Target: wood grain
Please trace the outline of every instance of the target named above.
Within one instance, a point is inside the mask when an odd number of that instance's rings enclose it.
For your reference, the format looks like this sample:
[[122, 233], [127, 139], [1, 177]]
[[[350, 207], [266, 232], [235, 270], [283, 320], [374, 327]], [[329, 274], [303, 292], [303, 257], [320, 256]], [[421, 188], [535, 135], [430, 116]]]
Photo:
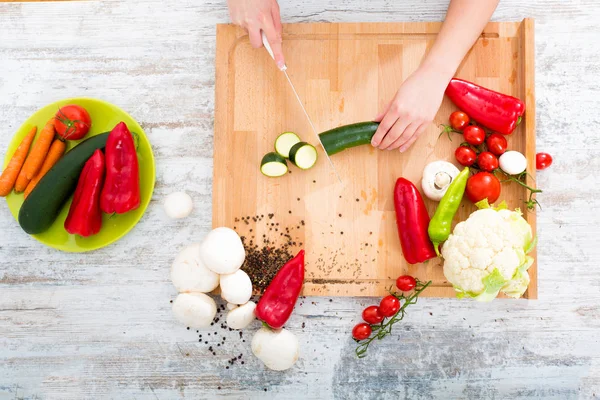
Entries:
[[[22, 232], [4, 204], [0, 204], [0, 399], [215, 399], [444, 399], [549, 399], [553, 400], [598, 399], [600, 392], [600, 267], [600, 248], [594, 239], [600, 235], [599, 173], [600, 45], [600, 4], [595, 0], [501, 0], [494, 21], [519, 21], [526, 17], [535, 18], [536, 148], [554, 155], [553, 167], [536, 175], [542, 209], [536, 212], [539, 241], [538, 301], [500, 299], [486, 305], [464, 300], [427, 298], [420, 300], [390, 337], [375, 344], [366, 360], [356, 360], [350, 332], [364, 307], [378, 302], [379, 298], [313, 297], [302, 300], [286, 325], [300, 340], [300, 360], [292, 370], [282, 373], [269, 372], [250, 354], [250, 338], [259, 325], [251, 326], [240, 342], [238, 332], [223, 332], [227, 345], [218, 347], [214, 357], [205, 344], [173, 318], [170, 301], [176, 296], [169, 278], [169, 266], [178, 251], [211, 230], [216, 24], [229, 22], [226, 1], [174, 0], [120, 0], [80, 2], [0, 3], [0, 153], [5, 150], [16, 128], [35, 110], [58, 99], [79, 96], [97, 97], [118, 105], [139, 121], [152, 143], [157, 165], [156, 189], [147, 214], [128, 236], [108, 248], [82, 256], [51, 251]], [[282, 19], [287, 23], [442, 21], [449, 0], [294, 0], [280, 0]], [[194, 199], [194, 213], [184, 221], [167, 220], [161, 205], [169, 192], [185, 189]], [[227, 360], [242, 353], [244, 362], [228, 367]], [[214, 329], [200, 331], [206, 337]]]
[[[455, 293], [445, 278], [439, 260], [411, 266], [403, 258], [398, 238], [392, 194], [397, 177], [404, 176], [419, 187], [423, 169], [428, 162], [441, 159], [456, 163], [453, 154], [460, 141], [459, 135], [452, 141], [439, 135], [441, 126], [456, 107], [446, 98], [433, 123], [407, 153], [376, 151], [369, 146], [346, 150], [332, 158], [343, 180], [338, 184], [320, 147], [320, 162], [310, 171], [302, 171], [291, 166], [290, 174], [278, 179], [264, 177], [259, 170], [261, 156], [273, 150], [274, 139], [283, 131], [297, 132], [303, 140], [319, 145], [283, 74], [278, 71], [266, 53], [252, 51], [246, 31], [231, 25], [220, 25], [217, 29], [215, 132], [213, 184], [213, 227], [224, 226], [234, 228], [248, 240], [280, 242], [284, 228], [293, 228], [292, 239], [306, 248], [306, 270], [305, 295], [330, 296], [384, 296], [397, 276], [408, 273], [433, 284], [425, 294], [434, 297], [454, 297]], [[284, 40], [289, 74], [317, 130], [321, 132], [338, 126], [372, 119], [409, 75], [416, 70], [439, 30], [441, 23], [363, 23], [359, 24], [284, 24]], [[524, 123], [509, 137], [509, 148], [526, 153], [531, 163], [535, 158], [535, 109], [533, 21], [528, 19], [521, 22], [489, 23], [459, 69], [456, 76], [526, 100], [527, 112]], [[535, 214], [524, 207], [528, 192], [522, 186], [505, 184], [499, 201], [506, 200], [511, 208], [520, 208], [535, 229]], [[454, 222], [464, 221], [476, 208], [465, 198]], [[535, 262], [531, 269], [532, 279], [526, 297], [537, 298], [537, 266]], [[240, 218], [270, 214], [276, 217], [241, 223]], [[426, 199], [431, 216], [438, 204]]]

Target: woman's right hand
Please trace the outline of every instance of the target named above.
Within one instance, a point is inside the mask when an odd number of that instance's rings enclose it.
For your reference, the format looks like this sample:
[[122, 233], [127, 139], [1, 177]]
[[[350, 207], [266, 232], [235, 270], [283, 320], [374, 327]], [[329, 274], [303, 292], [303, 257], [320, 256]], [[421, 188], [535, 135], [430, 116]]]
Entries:
[[248, 31], [251, 45], [256, 48], [263, 47], [261, 31], [264, 32], [273, 51], [274, 58], [278, 68], [282, 69], [285, 64], [282, 48], [282, 27], [279, 6], [276, 0], [228, 0], [228, 5], [232, 22], [244, 28]]

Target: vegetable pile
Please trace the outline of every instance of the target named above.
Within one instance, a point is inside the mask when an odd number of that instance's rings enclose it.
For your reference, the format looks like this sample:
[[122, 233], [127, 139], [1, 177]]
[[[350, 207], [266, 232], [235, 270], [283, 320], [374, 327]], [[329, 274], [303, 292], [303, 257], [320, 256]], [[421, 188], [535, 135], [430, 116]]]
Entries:
[[52, 225], [69, 198], [74, 196], [64, 226], [68, 233], [86, 237], [96, 234], [101, 230], [103, 212], [109, 214], [121, 214], [136, 209], [140, 203], [138, 162], [134, 138], [122, 121], [109, 133], [100, 134], [83, 141], [66, 153], [66, 140], [81, 140], [87, 135], [92, 125], [91, 116], [82, 106], [68, 105], [59, 108], [57, 112], [45, 125], [35, 140], [37, 127], [33, 127], [20, 144], [0, 178], [0, 196], [6, 196], [12, 192], [23, 193], [25, 199], [19, 211], [18, 221], [23, 230], [31, 235], [44, 232]]
[[226, 323], [229, 328], [239, 330], [247, 328], [257, 317], [264, 325], [255, 335], [252, 342], [252, 352], [269, 368], [275, 370], [284, 370], [292, 367], [298, 358], [299, 346], [297, 338], [283, 327], [291, 315], [302, 288], [304, 277], [304, 250], [300, 251], [297, 256], [288, 261], [276, 274], [257, 304], [250, 300], [253, 293], [252, 283], [247, 273], [240, 268], [244, 264], [246, 253], [240, 236], [232, 229], [225, 227], [220, 227], [212, 230], [201, 243], [193, 244], [183, 249], [176, 257], [171, 267], [171, 281], [179, 293], [173, 304], [173, 312], [178, 320], [189, 327], [204, 328], [214, 323], [217, 307], [214, 299], [207, 294], [220, 286], [222, 299], [227, 302], [228, 313], [226, 317]]

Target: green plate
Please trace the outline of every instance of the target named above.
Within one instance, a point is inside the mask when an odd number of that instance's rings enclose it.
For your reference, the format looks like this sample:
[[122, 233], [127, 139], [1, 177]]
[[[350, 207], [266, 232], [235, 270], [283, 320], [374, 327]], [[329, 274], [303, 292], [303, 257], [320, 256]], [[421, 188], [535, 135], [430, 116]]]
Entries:
[[[138, 123], [128, 114], [119, 108], [111, 104], [100, 100], [88, 98], [73, 98], [56, 102], [46, 106], [33, 114], [19, 129], [13, 138], [6, 154], [3, 167], [5, 168], [21, 141], [34, 125], [38, 127], [38, 133], [46, 123], [55, 114], [59, 107], [69, 104], [75, 104], [84, 107], [90, 114], [92, 121], [92, 126], [89, 133], [83, 140], [97, 134], [110, 131], [121, 121], [125, 122], [130, 130], [139, 135], [139, 145], [137, 151], [139, 164], [141, 204], [138, 208], [125, 214], [110, 216], [104, 214], [102, 228], [98, 234], [85, 238], [75, 235], [70, 235], [64, 228], [64, 222], [68, 214], [71, 200], [67, 202], [53, 225], [45, 232], [32, 236], [42, 243], [56, 249], [68, 252], [86, 252], [104, 247], [118, 240], [130, 231], [139, 221], [147, 208], [152, 196], [155, 180], [155, 167], [154, 158], [150, 144], [144, 132]], [[18, 222], [18, 213], [24, 199], [23, 194], [17, 194], [13, 192], [6, 197], [9, 208], [14, 217]], [[81, 141], [67, 141], [67, 151], [77, 145]]]

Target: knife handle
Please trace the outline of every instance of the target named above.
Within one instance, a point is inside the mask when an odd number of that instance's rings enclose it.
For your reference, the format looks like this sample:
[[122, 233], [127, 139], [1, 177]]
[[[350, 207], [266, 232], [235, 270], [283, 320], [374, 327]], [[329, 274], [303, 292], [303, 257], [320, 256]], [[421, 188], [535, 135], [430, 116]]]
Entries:
[[[263, 44], [265, 48], [273, 60], [274, 60], [274, 55], [272, 49], [264, 32], [265, 31], [261, 31], [261, 35]], [[285, 71], [287, 68], [288, 67], [284, 64], [285, 65], [281, 68], [281, 71]]]

